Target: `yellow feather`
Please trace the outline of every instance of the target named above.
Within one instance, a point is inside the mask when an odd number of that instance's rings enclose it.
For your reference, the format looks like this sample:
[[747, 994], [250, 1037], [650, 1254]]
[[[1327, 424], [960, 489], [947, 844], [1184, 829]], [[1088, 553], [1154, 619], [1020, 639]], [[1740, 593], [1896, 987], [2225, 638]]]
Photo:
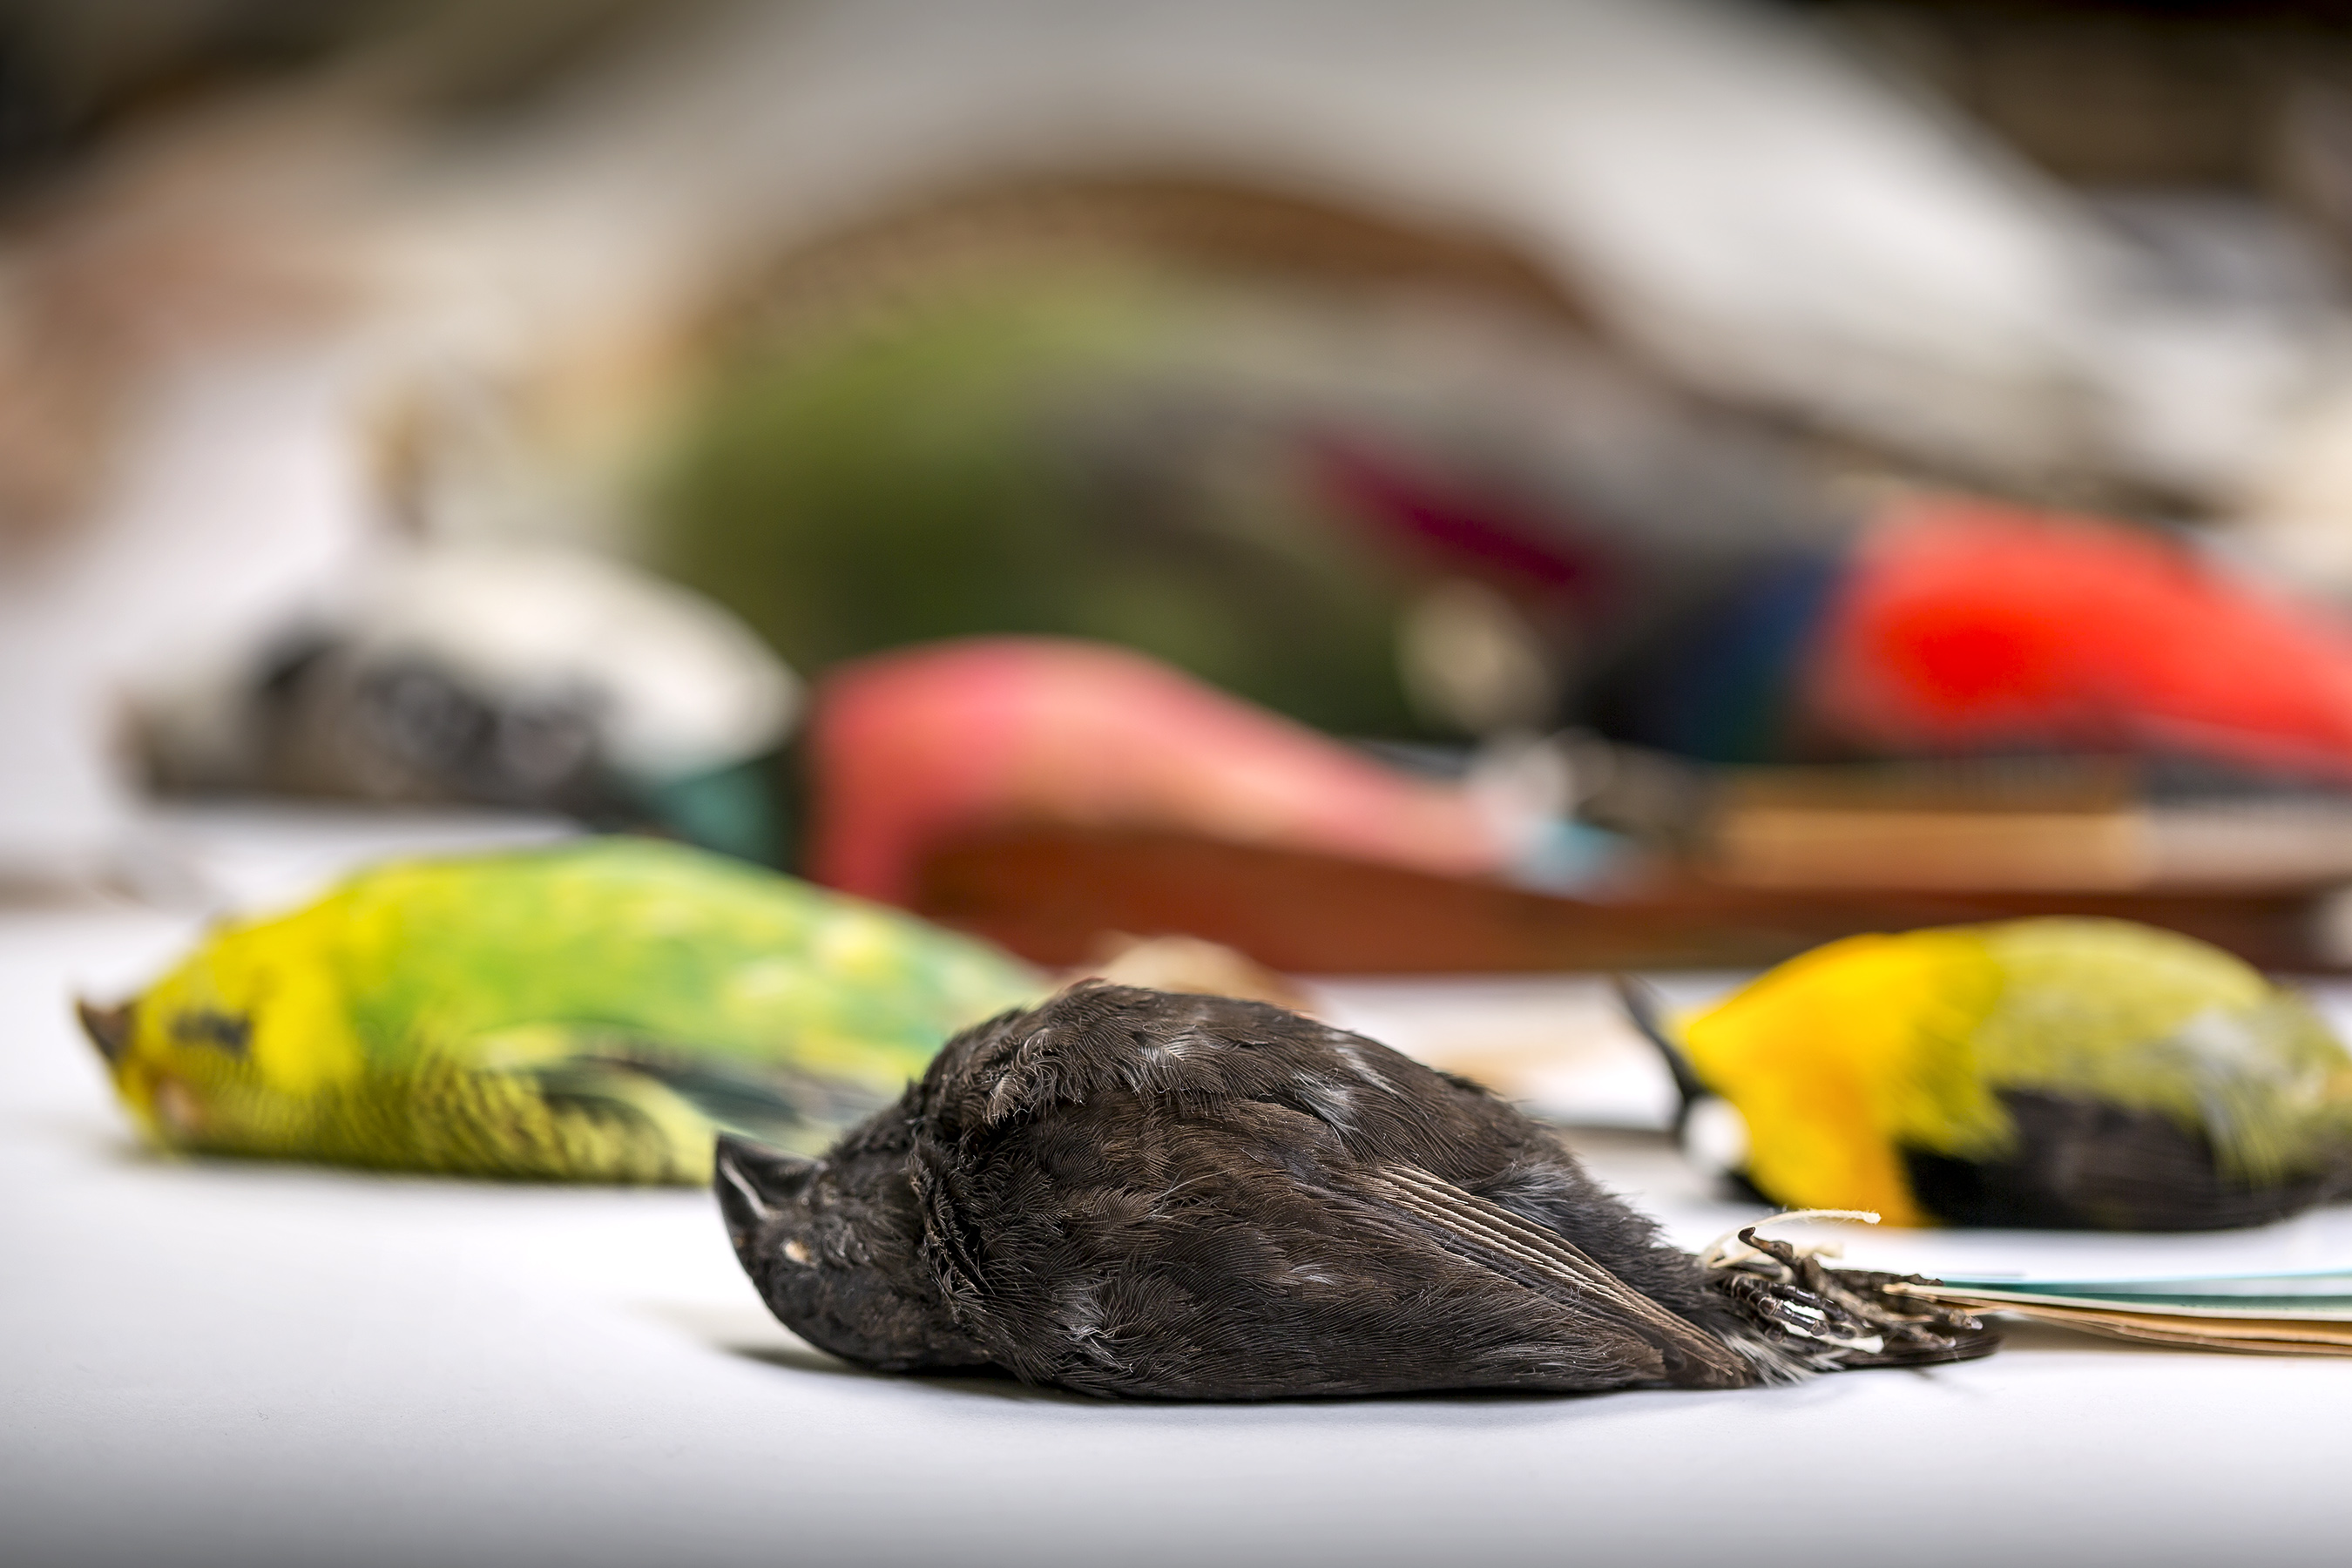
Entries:
[[2001, 973], [1982, 935], [1966, 930], [1853, 937], [1826, 945], [1775, 969], [1685, 1025], [1683, 1044], [1698, 1076], [1740, 1110], [1750, 1127], [1750, 1175], [1774, 1199], [1795, 1206], [1871, 1207], [1896, 1225], [1927, 1223], [1913, 1197], [1896, 1145], [1905, 1143], [1968, 1158], [1998, 1154], [2011, 1135], [2008, 1118], [1976, 1070], [1971, 1038], [2001, 994]]

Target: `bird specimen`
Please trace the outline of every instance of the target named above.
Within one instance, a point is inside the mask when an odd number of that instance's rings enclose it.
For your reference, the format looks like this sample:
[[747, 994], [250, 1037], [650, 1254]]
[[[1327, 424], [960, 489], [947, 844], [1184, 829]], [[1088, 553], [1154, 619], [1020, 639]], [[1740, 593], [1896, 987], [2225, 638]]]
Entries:
[[176, 652], [139, 679], [133, 696], [142, 746], [156, 782], [169, 790], [330, 795], [375, 800], [466, 801], [550, 810], [605, 826], [652, 824], [704, 847], [772, 862], [777, 853], [765, 763], [791, 733], [800, 710], [800, 682], [751, 632], [708, 601], [635, 568], [580, 549], [441, 541], [378, 543], [331, 586], [264, 623]]
[[489, 1176], [640, 1183], [699, 1183], [709, 1173], [714, 1124], [812, 1152], [893, 1097], [955, 1028], [1049, 988], [1043, 975], [986, 944], [742, 863], [656, 841], [611, 837], [516, 853], [391, 864], [358, 874], [299, 912], [222, 927], [160, 982], [123, 1006], [81, 1010], [125, 1105], [148, 1138], [164, 1148]]
[[917, 898], [925, 855], [960, 835], [1034, 824], [1167, 832], [1335, 855], [1450, 875], [1493, 875], [1541, 835], [1548, 820], [1538, 801], [1519, 805], [1454, 781], [1419, 776], [1202, 684], [1151, 658], [1114, 647], [1058, 638], [958, 638], [843, 665], [820, 682], [811, 724], [813, 818], [805, 864], [815, 880], [865, 897], [906, 903]]
[[1265, 1004], [1089, 983], [963, 1031], [905, 1094], [814, 1162], [722, 1137], [713, 1180], [739, 1258], [778, 1319], [818, 1346], [854, 1361], [898, 1372], [993, 1365], [1030, 1381], [1100, 1395], [1236, 1399], [1476, 1388], [1592, 1391], [1646, 1386], [1740, 1388], [1843, 1367], [1954, 1361], [1989, 1352], [1996, 1340], [1974, 1320], [1888, 1294], [1888, 1276], [1832, 1271], [1780, 1243], [1757, 1239], [1713, 1268], [1662, 1242], [1652, 1224], [1601, 1188], [1543, 1129], [1474, 1084], [1423, 1067], [1374, 1042]]
[[2308, 1003], [2225, 952], [2186, 937], [2119, 921], [2053, 918], [1843, 939], [1788, 962], [1676, 1028], [1635, 996], [1635, 1014], [1674, 1059], [1685, 1094], [1685, 1144], [1781, 1205], [1872, 1208], [1897, 1223], [2188, 1231], [2261, 1223], [2296, 1212], [2341, 1190], [2352, 1171], [2352, 1059]]

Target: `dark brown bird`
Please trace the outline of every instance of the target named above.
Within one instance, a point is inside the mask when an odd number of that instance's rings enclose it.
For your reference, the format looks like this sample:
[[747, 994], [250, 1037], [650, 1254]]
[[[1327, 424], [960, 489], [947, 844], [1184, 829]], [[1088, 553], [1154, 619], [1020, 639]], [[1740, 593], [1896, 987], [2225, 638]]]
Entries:
[[1654, 1225], [1600, 1187], [1543, 1129], [1473, 1083], [1430, 1069], [1368, 1039], [1267, 1005], [1092, 983], [967, 1030], [949, 1043], [919, 1083], [814, 1163], [722, 1138], [714, 1181], [739, 1257], [776, 1316], [813, 1343], [851, 1360], [898, 1372], [996, 1365], [1029, 1381], [1096, 1394], [1232, 1399], [1477, 1388], [1581, 1392], [1646, 1386], [1735, 1388], [1843, 1367], [1958, 1360], [1989, 1352], [1996, 1340], [1974, 1320], [1885, 1293], [1889, 1276], [1828, 1270], [1769, 1239], [1741, 1250], [1746, 1262], [1712, 1268], [1661, 1242]]

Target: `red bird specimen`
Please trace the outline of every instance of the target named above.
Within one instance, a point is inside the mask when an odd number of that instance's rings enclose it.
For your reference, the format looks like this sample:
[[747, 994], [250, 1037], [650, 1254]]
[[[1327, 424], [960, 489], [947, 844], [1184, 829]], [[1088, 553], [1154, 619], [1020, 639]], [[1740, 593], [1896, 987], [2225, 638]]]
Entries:
[[923, 855], [954, 835], [1028, 822], [1194, 833], [1205, 837], [1318, 852], [1444, 874], [1475, 876], [1501, 870], [1517, 847], [1512, 822], [1466, 787], [1413, 776], [1277, 714], [1230, 697], [1150, 658], [1111, 646], [1060, 639], [1001, 637], [957, 640], [877, 657], [839, 668], [823, 683], [812, 725], [815, 810], [809, 874], [829, 887], [887, 901], [910, 902]]
[[1886, 752], [1952, 754], [2027, 746], [2156, 752], [2352, 781], [2352, 621], [2316, 602], [2303, 602], [2225, 570], [2174, 539], [2101, 520], [2037, 512], [1958, 498], [1913, 500], [1893, 509], [1858, 541], [1843, 587], [1831, 601], [1809, 657], [1801, 703], [1820, 731]]

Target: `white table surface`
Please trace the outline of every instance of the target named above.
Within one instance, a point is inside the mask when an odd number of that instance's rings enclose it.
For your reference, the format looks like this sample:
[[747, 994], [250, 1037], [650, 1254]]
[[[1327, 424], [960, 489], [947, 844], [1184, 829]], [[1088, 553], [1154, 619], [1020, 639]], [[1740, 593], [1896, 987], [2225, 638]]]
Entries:
[[[863, 1373], [803, 1346], [766, 1317], [702, 1193], [513, 1187], [155, 1157], [136, 1146], [69, 1015], [73, 989], [108, 997], [131, 987], [188, 940], [195, 917], [98, 898], [0, 911], [0, 1560], [29, 1564], [528, 1563], [1694, 1563], [1811, 1564], [1865, 1556], [1914, 1563], [2338, 1563], [2352, 1555], [2352, 1362], [2235, 1357], [2132, 1347], [2027, 1327], [1990, 1361], [1926, 1371], [1848, 1373], [1783, 1390], [1573, 1398], [1484, 1395], [1237, 1406], [1107, 1405], [991, 1381], [921, 1381]], [[1857, 1232], [1849, 1256], [1908, 1268], [2155, 1270], [2352, 1264], [2352, 1207], [2253, 1232], [2187, 1239]], [[1713, 1203], [1659, 1139], [1619, 1131], [1580, 1138], [1594, 1165], [1693, 1246], [1758, 1212]], [[305, 817], [235, 822], [244, 888], [279, 892], [347, 855], [389, 842]], [[1362, 1009], [1411, 1003], [1392, 986], [1353, 994]]]

